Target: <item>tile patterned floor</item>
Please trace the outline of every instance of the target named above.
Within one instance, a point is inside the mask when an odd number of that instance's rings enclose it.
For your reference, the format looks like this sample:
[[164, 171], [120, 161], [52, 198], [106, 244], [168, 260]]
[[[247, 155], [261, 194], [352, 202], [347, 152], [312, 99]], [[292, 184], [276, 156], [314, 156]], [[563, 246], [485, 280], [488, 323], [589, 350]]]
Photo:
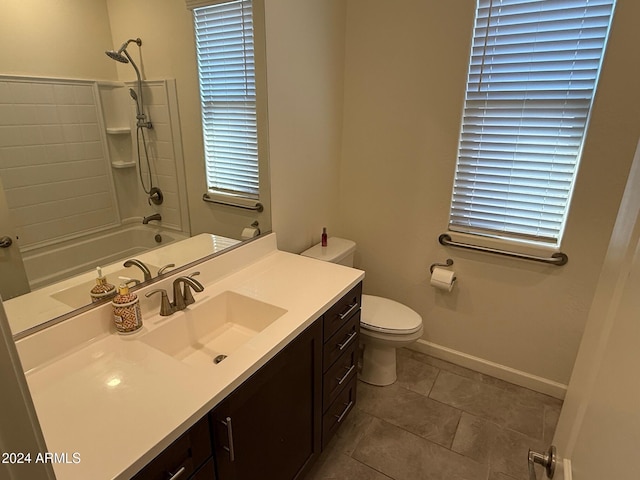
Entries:
[[[544, 452], [551, 442], [562, 404], [559, 400], [411, 350], [401, 349], [398, 353], [398, 380], [394, 385], [380, 388], [359, 382], [357, 405], [304, 480], [323, 480], [330, 479], [355, 480], [528, 480], [527, 461], [528, 447]], [[537, 478], [545, 478], [538, 469]]]

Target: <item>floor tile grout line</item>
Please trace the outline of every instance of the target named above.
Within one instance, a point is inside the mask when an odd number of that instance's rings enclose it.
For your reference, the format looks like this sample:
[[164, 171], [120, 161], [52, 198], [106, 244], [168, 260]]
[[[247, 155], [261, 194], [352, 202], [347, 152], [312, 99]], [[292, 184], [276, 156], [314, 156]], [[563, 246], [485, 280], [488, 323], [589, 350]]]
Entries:
[[[430, 391], [428, 398], [447, 406], [453, 408], [460, 410], [476, 417], [484, 419], [493, 423], [503, 428], [520, 434], [528, 437], [534, 440], [544, 440], [546, 406], [543, 402], [538, 406], [542, 407], [542, 429], [541, 438], [537, 435], [533, 436], [525, 432], [520, 431], [501, 423], [490, 417], [471, 412], [463, 408], [445, 402], [432, 397], [431, 396], [437, 380], [440, 376], [440, 371], [439, 371]], [[448, 374], [453, 375], [468, 381], [479, 385], [491, 387], [496, 389], [503, 393], [512, 394], [516, 392], [503, 389], [494, 385], [460, 375], [459, 374], [447, 371]]]
[[391, 480], [400, 480], [393, 477], [392, 477], [372, 466], [352, 456], [349, 458], [351, 458], [355, 461], [363, 465], [372, 470], [373, 470], [387, 478]]
[[[394, 424], [382, 418], [372, 415], [375, 418], [380, 421], [385, 423], [393, 428], [397, 428], [419, 439], [434, 445], [441, 448], [448, 450], [455, 455], [465, 458], [471, 461], [480, 465], [485, 465], [470, 457], [446, 447], [434, 441], [427, 438], [421, 436], [400, 426]], [[490, 467], [488, 464], [485, 466]], [[355, 457], [351, 457], [356, 460]]]
[[[422, 436], [376, 415], [363, 410], [362, 411], [374, 419], [387, 425], [391, 426], [427, 443], [449, 451], [455, 455], [486, 467], [486, 480], [491, 478], [492, 473], [500, 472], [506, 479], [513, 480], [518, 479], [500, 470], [493, 470], [491, 458], [486, 464], [477, 460], [472, 457], [456, 451], [452, 447], [459, 430], [463, 413], [490, 423], [501, 429], [530, 439], [534, 441], [544, 440], [544, 435], [547, 430], [544, 424], [547, 414], [551, 415], [552, 406], [547, 407], [547, 403], [543, 401], [537, 402], [542, 405], [543, 412], [542, 439], [537, 439], [538, 435], [532, 436], [528, 434], [507, 426], [491, 417], [487, 417], [482, 414], [452, 405], [431, 397], [437, 382], [441, 379], [443, 370], [447, 373], [479, 385], [485, 385], [496, 390], [496, 394], [518, 394], [518, 392], [504, 388], [478, 378], [471, 378], [467, 376], [431, 365], [425, 362], [420, 362], [430, 369], [435, 369], [434, 379], [426, 393], [419, 391], [412, 390], [409, 384], [397, 384], [397, 388], [401, 389], [406, 392], [411, 392], [450, 408], [460, 413], [449, 447]], [[353, 456], [367, 435], [366, 433], [360, 436], [356, 444], [349, 454], [343, 453], [360, 463], [393, 480], [393, 478]], [[418, 379], [423, 380], [423, 371], [417, 371]], [[367, 432], [371, 427], [371, 422], [366, 428]]]
[[427, 398], [431, 398], [431, 393], [439, 377], [442, 370], [441, 369], [436, 367], [431, 367], [437, 369], [436, 377], [435, 378], [429, 389], [429, 391], [426, 396]]

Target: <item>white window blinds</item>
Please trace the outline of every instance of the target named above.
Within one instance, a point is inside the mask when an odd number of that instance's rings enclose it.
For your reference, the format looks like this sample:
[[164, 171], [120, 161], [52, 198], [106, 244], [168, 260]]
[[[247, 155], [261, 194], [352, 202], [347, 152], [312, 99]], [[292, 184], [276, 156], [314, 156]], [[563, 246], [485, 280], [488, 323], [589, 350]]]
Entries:
[[233, 194], [248, 198], [259, 198], [257, 123], [256, 118], [256, 99], [253, 30], [251, 0], [237, 0], [194, 9], [194, 15], [199, 75], [207, 183], [209, 191]]
[[615, 0], [478, 0], [467, 87], [450, 215], [449, 230], [559, 245], [567, 213], [590, 110], [614, 7]]

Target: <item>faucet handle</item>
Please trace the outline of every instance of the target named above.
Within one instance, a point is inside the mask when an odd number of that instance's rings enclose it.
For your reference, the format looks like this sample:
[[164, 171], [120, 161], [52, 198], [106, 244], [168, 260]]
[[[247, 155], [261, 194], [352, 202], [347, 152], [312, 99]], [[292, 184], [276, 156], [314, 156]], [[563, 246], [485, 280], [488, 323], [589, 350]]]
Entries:
[[[195, 300], [192, 293], [190, 285], [187, 283], [185, 283], [184, 286], [183, 296], [185, 305], [187, 306], [192, 304], [195, 303]], [[187, 276], [191, 278], [200, 274], [199, 270], [194, 272]]]
[[175, 265], [174, 263], [170, 263], [166, 265], [165, 265], [160, 268], [159, 269], [157, 273], [158, 276], [163, 274], [165, 273], [167, 269], [175, 267]]
[[159, 293], [162, 295], [161, 300], [160, 312], [158, 313], [162, 316], [168, 316], [174, 313], [174, 307], [171, 303], [168, 297], [166, 290], [162, 289], [157, 289], [144, 294], [147, 298], [154, 294]]

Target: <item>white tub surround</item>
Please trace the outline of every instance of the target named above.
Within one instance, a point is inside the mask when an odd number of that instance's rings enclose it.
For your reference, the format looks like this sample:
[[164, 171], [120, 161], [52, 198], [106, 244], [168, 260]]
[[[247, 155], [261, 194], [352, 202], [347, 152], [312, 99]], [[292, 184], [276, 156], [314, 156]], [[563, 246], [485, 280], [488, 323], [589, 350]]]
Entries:
[[199, 278], [206, 288], [203, 293], [195, 293], [196, 303], [187, 309], [194, 308], [225, 292], [233, 292], [282, 309], [284, 313], [260, 333], [239, 347], [221, 363], [197, 366], [189, 365], [159, 351], [141, 341], [143, 337], [171, 321], [180, 321], [186, 312], [178, 312], [168, 317], [158, 316], [159, 300], [157, 294], [147, 300], [143, 295], [152, 289], [163, 288], [169, 291], [175, 275], [137, 292], [142, 302], [144, 325], [140, 332], [129, 336], [119, 336], [112, 325], [110, 305], [102, 306], [18, 341], [18, 348], [48, 448], [53, 452], [80, 453], [80, 463], [54, 464], [57, 480], [78, 479], [120, 479], [129, 478], [210, 410], [314, 321], [364, 277], [364, 272], [283, 252], [277, 250], [275, 233], [248, 243], [198, 266]]
[[[156, 248], [160, 248], [174, 242], [188, 238], [183, 232], [150, 225], [141, 225], [142, 218], [136, 220], [136, 224], [125, 225], [84, 235], [68, 240], [34, 248], [26, 248], [22, 253], [23, 261], [32, 291], [36, 290], [65, 280], [93, 269], [97, 266], [108, 265], [123, 258], [130, 258]], [[157, 242], [154, 238], [156, 234], [160, 234], [162, 238], [161, 242]]]

